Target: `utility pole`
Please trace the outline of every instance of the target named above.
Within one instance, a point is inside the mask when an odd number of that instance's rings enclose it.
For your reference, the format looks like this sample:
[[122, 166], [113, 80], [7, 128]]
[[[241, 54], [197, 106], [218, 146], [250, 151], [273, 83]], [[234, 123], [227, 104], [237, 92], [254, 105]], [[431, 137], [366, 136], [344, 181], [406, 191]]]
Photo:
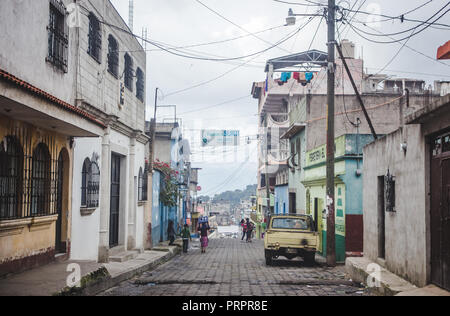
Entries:
[[326, 167], [327, 181], [326, 190], [327, 198], [326, 200], [327, 210], [327, 265], [333, 267], [336, 265], [335, 232], [335, 148], [335, 71], [335, 15], [336, 9], [335, 0], [328, 0], [328, 85], [327, 126], [327, 158]]
[[156, 88], [155, 93], [155, 99], [154, 114], [154, 119], [156, 125], [157, 112], [157, 108], [158, 92], [159, 88]]

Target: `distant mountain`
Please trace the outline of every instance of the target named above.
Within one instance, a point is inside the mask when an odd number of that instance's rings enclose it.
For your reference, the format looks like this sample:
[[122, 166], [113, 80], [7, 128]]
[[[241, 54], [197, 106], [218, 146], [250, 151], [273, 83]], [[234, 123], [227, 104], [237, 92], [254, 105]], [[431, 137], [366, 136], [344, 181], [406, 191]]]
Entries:
[[255, 184], [253, 185], [249, 185], [243, 190], [228, 191], [218, 194], [217, 194], [212, 198], [208, 196], [200, 196], [199, 199], [206, 202], [213, 201], [211, 202], [229, 201], [231, 204], [236, 205], [234, 204], [239, 204], [241, 200], [249, 200], [250, 198], [251, 197], [256, 195], [257, 185]]

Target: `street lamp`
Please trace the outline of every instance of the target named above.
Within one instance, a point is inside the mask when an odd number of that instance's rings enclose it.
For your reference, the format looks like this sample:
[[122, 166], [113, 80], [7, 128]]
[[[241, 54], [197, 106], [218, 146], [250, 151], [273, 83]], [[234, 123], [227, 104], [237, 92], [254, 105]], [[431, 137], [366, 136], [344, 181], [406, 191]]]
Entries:
[[322, 17], [324, 16], [323, 12], [322, 14], [294, 14], [293, 10], [291, 9], [290, 8], [288, 12], [288, 16], [286, 19], [286, 26], [292, 26], [296, 24], [296, 17], [299, 16], [315, 17], [316, 16]]
[[289, 9], [288, 16], [286, 19], [286, 26], [291, 26], [296, 24], [296, 18], [294, 14], [292, 9]]

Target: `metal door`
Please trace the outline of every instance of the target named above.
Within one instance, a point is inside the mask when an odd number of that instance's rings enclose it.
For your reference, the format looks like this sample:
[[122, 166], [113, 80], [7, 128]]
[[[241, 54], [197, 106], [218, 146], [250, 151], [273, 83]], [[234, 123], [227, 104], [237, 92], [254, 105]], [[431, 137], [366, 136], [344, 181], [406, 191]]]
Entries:
[[119, 155], [112, 154], [111, 161], [111, 185], [110, 218], [110, 234], [109, 243], [111, 248], [118, 246], [119, 242], [119, 231], [120, 209], [120, 167], [121, 159]]
[[431, 169], [431, 279], [433, 283], [439, 286], [450, 290], [450, 135], [445, 135], [435, 139], [432, 150]]

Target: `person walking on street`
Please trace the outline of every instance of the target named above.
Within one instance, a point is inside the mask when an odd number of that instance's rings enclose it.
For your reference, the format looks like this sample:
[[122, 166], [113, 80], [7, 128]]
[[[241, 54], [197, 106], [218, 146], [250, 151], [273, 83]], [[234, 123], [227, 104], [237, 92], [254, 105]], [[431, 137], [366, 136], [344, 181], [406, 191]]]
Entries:
[[241, 220], [242, 236], [241, 241], [243, 241], [246, 236], [246, 223], [244, 219]]
[[200, 233], [201, 251], [202, 253], [206, 253], [206, 249], [208, 246], [208, 233], [210, 229], [210, 227], [208, 223], [206, 222], [204, 222], [199, 225], [198, 230]]
[[174, 228], [174, 224], [172, 220], [170, 220], [168, 224], [168, 228], [167, 230], [169, 241], [169, 246], [172, 246], [174, 244], [176, 233]]
[[183, 252], [186, 253], [188, 252], [189, 243], [192, 239], [189, 227], [186, 223], [181, 233], [181, 236], [183, 240]]
[[266, 219], [265, 218], [261, 225], [262, 228], [261, 237], [263, 240], [264, 238], [267, 227]]
[[246, 242], [251, 242], [253, 230], [253, 225], [250, 221], [248, 217], [247, 220], [247, 224], [246, 222], [247, 230], [246, 228], [247, 233], [247, 237]]

